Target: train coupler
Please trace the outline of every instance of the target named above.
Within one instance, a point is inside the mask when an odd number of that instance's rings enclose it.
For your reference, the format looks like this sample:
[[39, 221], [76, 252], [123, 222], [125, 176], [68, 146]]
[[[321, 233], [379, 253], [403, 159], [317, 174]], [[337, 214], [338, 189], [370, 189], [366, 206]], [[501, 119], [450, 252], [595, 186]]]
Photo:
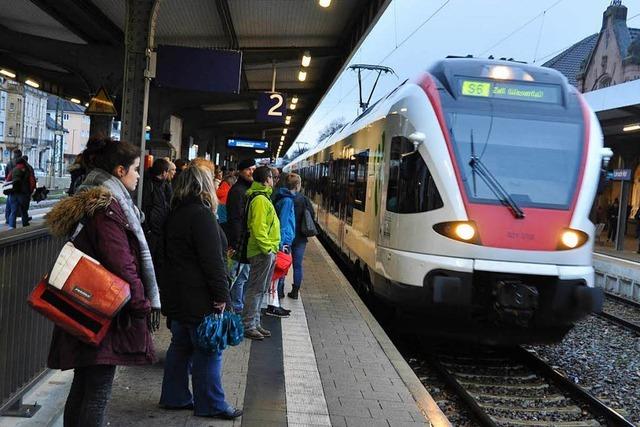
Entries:
[[493, 287], [494, 309], [498, 321], [502, 323], [515, 324], [519, 326], [528, 327], [538, 307], [539, 297], [538, 289], [534, 286], [528, 285], [519, 280], [498, 280]]

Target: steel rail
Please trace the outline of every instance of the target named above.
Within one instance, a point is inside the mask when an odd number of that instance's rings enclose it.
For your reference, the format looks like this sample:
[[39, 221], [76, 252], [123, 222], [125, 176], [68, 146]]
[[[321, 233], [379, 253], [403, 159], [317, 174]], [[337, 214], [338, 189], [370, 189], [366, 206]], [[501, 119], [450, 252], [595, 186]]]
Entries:
[[542, 359], [522, 347], [518, 347], [514, 354], [520, 358], [525, 363], [533, 368], [560, 388], [572, 396], [577, 402], [581, 402], [587, 404], [594, 414], [603, 417], [609, 426], [617, 426], [634, 427], [635, 425], [626, 419], [595, 396], [577, 384], [568, 379], [566, 376], [555, 369]]

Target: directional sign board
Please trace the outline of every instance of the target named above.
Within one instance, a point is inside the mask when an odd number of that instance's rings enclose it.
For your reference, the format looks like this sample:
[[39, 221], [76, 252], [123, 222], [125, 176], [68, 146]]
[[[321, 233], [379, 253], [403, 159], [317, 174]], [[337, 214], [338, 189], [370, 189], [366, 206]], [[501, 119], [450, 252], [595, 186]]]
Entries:
[[256, 120], [260, 122], [269, 122], [284, 123], [286, 114], [286, 99], [283, 94], [276, 92], [265, 92], [260, 94], [258, 101], [257, 117]]
[[114, 104], [104, 87], [101, 87], [95, 95], [91, 99], [89, 102], [89, 105], [85, 111], [86, 115], [117, 116], [117, 112], [114, 105]]
[[610, 177], [611, 180], [620, 181], [629, 181], [631, 180], [631, 176], [632, 170], [630, 169], [614, 169], [613, 172]]

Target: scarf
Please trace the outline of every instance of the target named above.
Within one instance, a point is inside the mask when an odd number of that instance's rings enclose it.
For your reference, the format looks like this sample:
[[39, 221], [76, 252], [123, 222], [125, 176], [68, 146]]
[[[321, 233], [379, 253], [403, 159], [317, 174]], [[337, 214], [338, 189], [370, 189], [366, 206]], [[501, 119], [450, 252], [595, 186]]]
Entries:
[[96, 168], [90, 171], [83, 183], [79, 186], [78, 191], [97, 186], [102, 186], [107, 188], [121, 207], [138, 241], [139, 245], [142, 281], [144, 285], [146, 297], [149, 299], [152, 308], [157, 309], [161, 307], [158, 287], [154, 268], [150, 252], [141, 223], [144, 219], [144, 215], [140, 211], [134, 203], [129, 192], [119, 179], [101, 169]]

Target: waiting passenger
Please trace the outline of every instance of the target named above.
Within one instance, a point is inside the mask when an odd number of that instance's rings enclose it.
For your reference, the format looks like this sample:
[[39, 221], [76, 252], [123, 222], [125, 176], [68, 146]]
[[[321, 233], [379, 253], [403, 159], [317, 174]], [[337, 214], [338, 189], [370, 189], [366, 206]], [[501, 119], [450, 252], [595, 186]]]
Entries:
[[[160, 402], [162, 407], [169, 409], [194, 409], [195, 416], [232, 419], [243, 413], [226, 402], [222, 382], [222, 352], [211, 354], [199, 349], [196, 340], [196, 329], [205, 317], [213, 312], [222, 313], [228, 301], [229, 295], [225, 256], [227, 245], [226, 239], [216, 220], [215, 214], [217, 203], [211, 170], [204, 163], [193, 163], [178, 177], [172, 201], [172, 209], [166, 223], [166, 239], [172, 243], [167, 246], [160, 278], [163, 313], [168, 317], [172, 338], [166, 357]], [[189, 373], [192, 377], [193, 395], [189, 389]]]
[[160, 158], [155, 160], [146, 178], [143, 182], [142, 209], [145, 215], [145, 219], [143, 223], [143, 227], [155, 266], [158, 267], [162, 257], [164, 242], [164, 224], [170, 210], [170, 204], [172, 193], [172, 189], [167, 180], [168, 179], [169, 163], [164, 159]]
[[[291, 253], [293, 242], [296, 236], [296, 226], [295, 205], [296, 193], [300, 190], [301, 184], [301, 179], [299, 175], [292, 173], [286, 175], [284, 179], [284, 186], [280, 187], [275, 198], [275, 206], [281, 225], [281, 248], [286, 247], [287, 251]], [[278, 280], [278, 297], [283, 299], [284, 293], [285, 277]]]
[[227, 211], [226, 206], [229, 192], [232, 186], [236, 183], [237, 179], [232, 173], [226, 172], [221, 183], [216, 192], [219, 204], [217, 213], [218, 221], [221, 225], [225, 224], [227, 221]]
[[128, 193], [135, 190], [139, 179], [140, 151], [131, 144], [99, 138], [89, 140], [83, 155], [85, 159], [93, 159], [89, 166], [91, 170], [75, 195], [62, 200], [52, 208], [45, 218], [52, 235], [64, 237], [71, 236], [81, 221], [83, 225], [73, 243], [79, 250], [96, 259], [110, 271], [125, 280], [130, 286], [131, 299], [118, 315], [100, 344], [96, 347], [85, 343], [56, 326], [54, 330], [47, 365], [53, 369], [74, 369], [74, 376], [64, 410], [64, 426], [90, 427], [102, 425], [112, 386], [116, 365], [150, 365], [155, 359], [150, 330], [157, 326], [157, 317], [160, 301], [152, 262], [140, 221], [140, 214]]
[[254, 181], [247, 192], [248, 214], [247, 225], [249, 232], [247, 248], [247, 255], [250, 265], [249, 278], [245, 289], [243, 319], [245, 330], [245, 337], [256, 340], [271, 336], [271, 332], [262, 327], [260, 321], [260, 311], [264, 296], [275, 268], [275, 259], [280, 243], [280, 224], [270, 197], [272, 192], [273, 178], [271, 169], [266, 166], [261, 166], [254, 171], [253, 176]]
[[[247, 190], [251, 187], [253, 180], [252, 174], [256, 168], [254, 159], [247, 159], [239, 162], [238, 169], [237, 182], [233, 185], [228, 194], [226, 207], [227, 213], [227, 221], [223, 226], [229, 245], [231, 251], [237, 251], [239, 248], [242, 231], [246, 224], [244, 224], [244, 220], [245, 198]], [[250, 265], [233, 261], [230, 268], [230, 272], [233, 281], [231, 291], [231, 297], [233, 309], [236, 313], [242, 313], [244, 306], [244, 289], [249, 276]]]
[[299, 292], [303, 279], [303, 260], [308, 238], [302, 232], [303, 228], [302, 225], [305, 215], [305, 211], [309, 212], [312, 218], [315, 218], [315, 213], [312, 205], [309, 199], [298, 188], [295, 200], [294, 200], [296, 223], [296, 231], [294, 240], [292, 244], [293, 281], [292, 290], [286, 295], [293, 299], [298, 299]]

